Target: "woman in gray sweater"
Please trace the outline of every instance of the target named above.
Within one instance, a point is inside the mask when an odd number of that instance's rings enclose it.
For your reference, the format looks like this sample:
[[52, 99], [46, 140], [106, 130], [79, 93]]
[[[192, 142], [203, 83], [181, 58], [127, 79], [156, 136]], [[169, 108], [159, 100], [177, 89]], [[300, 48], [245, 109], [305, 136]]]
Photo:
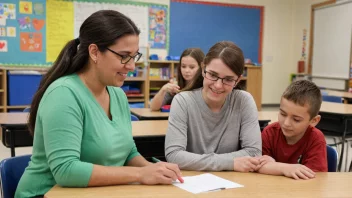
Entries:
[[256, 105], [251, 95], [247, 92], [238, 89], [234, 89], [241, 79], [241, 75], [244, 69], [244, 58], [242, 50], [233, 43], [226, 41], [222, 41], [217, 43], [211, 47], [205, 58], [202, 68], [202, 74], [204, 78], [202, 88], [195, 89], [189, 88], [190, 91], [185, 91], [176, 95], [173, 100], [169, 117], [169, 124], [165, 142], [165, 154], [168, 161], [179, 165], [180, 169], [187, 170], [195, 170], [199, 171], [203, 170], [216, 171], [231, 170], [243, 172], [248, 172], [256, 170], [260, 163], [256, 156], [261, 156], [261, 134], [258, 121]]

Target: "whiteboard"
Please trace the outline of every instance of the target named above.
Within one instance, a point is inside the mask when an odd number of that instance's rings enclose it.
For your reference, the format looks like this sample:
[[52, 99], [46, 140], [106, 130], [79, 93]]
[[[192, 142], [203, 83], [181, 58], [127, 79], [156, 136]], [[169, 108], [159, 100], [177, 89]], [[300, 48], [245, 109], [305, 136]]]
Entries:
[[352, 27], [352, 2], [341, 4], [314, 10], [314, 34], [313, 43], [312, 66], [312, 76], [319, 76], [335, 78], [348, 79], [350, 72], [351, 47]]
[[121, 13], [129, 17], [137, 26], [141, 32], [139, 36], [140, 40], [139, 43], [140, 47], [148, 47], [148, 25], [149, 21], [148, 14], [148, 7], [146, 6], [132, 5], [128, 5], [108, 3], [104, 3], [82, 2], [74, 2], [74, 35], [76, 39], [79, 35], [79, 29], [86, 18], [87, 18], [92, 14], [97, 11], [106, 9], [119, 11]]

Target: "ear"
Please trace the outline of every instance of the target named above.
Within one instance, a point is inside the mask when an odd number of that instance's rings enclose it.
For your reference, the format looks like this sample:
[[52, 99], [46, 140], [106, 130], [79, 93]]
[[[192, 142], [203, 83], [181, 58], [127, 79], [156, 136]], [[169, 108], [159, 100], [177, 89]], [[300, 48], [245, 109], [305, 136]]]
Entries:
[[237, 86], [242, 79], [243, 77], [244, 76], [240, 75], [237, 81], [236, 86]]
[[88, 47], [89, 55], [91, 60], [95, 63], [97, 63], [98, 56], [99, 50], [97, 45], [95, 44], [90, 44]]
[[318, 115], [316, 116], [310, 120], [310, 124], [313, 128], [314, 127], [318, 124], [321, 119], [321, 117], [322, 116]]

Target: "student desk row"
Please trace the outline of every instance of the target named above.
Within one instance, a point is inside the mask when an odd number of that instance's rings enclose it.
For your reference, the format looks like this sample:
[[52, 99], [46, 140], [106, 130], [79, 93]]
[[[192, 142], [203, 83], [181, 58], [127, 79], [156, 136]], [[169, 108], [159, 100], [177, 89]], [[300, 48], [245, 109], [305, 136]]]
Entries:
[[340, 97], [344, 99], [344, 103], [347, 104], [351, 104], [352, 100], [352, 93], [348, 92], [339, 91], [327, 90], [322, 90], [322, 92], [324, 92], [328, 94], [328, 95]]
[[[225, 179], [244, 185], [244, 187], [197, 194], [193, 194], [172, 185], [125, 185], [102, 187], [78, 188], [63, 188], [55, 185], [49, 192], [45, 194], [45, 198], [59, 198], [64, 197], [68, 198], [79, 197], [136, 197], [143, 198], [145, 197], [162, 198], [166, 197], [171, 198], [181, 198], [200, 197], [204, 198], [225, 197], [231, 198], [240, 197], [269, 197], [273, 198], [292, 197], [296, 198], [311, 197], [351, 197], [352, 193], [352, 189], [350, 185], [352, 182], [352, 173], [317, 173], [316, 178], [309, 180], [302, 180], [298, 181], [293, 179], [282, 176], [274, 176], [255, 173], [221, 172], [210, 172], [213, 174]], [[205, 172], [182, 171], [182, 176], [194, 176]]]
[[[167, 130], [168, 123], [167, 119], [168, 117], [168, 113], [152, 112], [153, 115], [160, 114], [167, 115], [166, 119], [163, 120], [148, 120], [142, 121], [132, 122], [132, 132], [137, 146], [142, 155], [146, 157], [159, 157], [164, 160], [164, 148], [165, 134]], [[32, 146], [33, 139], [29, 133], [27, 127], [27, 121], [28, 113], [0, 113], [0, 122], [2, 129], [2, 141], [5, 146], [11, 148], [11, 156], [15, 156], [15, 147]], [[269, 120], [276, 121], [277, 119], [277, 112], [259, 112], [259, 118], [261, 125], [266, 125], [271, 121]], [[142, 111], [146, 111], [144, 108]], [[149, 146], [153, 144], [153, 147]]]

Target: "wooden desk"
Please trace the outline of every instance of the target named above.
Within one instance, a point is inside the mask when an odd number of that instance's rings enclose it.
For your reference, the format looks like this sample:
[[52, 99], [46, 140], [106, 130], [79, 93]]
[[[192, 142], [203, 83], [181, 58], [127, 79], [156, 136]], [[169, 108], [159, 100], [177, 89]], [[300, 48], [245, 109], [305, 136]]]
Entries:
[[279, 111], [259, 111], [258, 114], [258, 120], [270, 120], [269, 124], [274, 123], [272, 122], [276, 122], [278, 121], [278, 117]]
[[348, 92], [338, 91], [326, 90], [322, 90], [322, 92], [324, 92], [328, 94], [329, 95], [336, 96], [344, 98], [344, 103], [346, 103], [347, 104], [350, 99], [351, 101], [352, 97], [352, 93]]
[[152, 111], [148, 108], [131, 108], [131, 113], [136, 116], [141, 120], [168, 120], [169, 114], [168, 112]]
[[133, 121], [132, 124], [132, 133], [134, 137], [139, 136], [156, 136], [165, 135], [168, 127], [168, 120], [147, 120], [143, 121]]
[[[62, 188], [58, 186], [53, 187], [49, 192], [45, 194], [45, 198], [78, 197], [90, 198], [97, 197], [135, 197], [142, 198], [146, 197], [161, 198], [187, 198], [200, 197], [205, 198], [224, 197], [229, 198], [238, 197], [242, 198], [246, 197], [250, 198], [255, 197], [267, 197], [274, 198], [291, 197], [295, 198], [326, 197], [351, 197], [352, 193], [352, 189], [350, 185], [352, 182], [352, 173], [317, 173], [316, 178], [309, 180], [295, 180], [281, 176], [273, 176], [254, 173], [220, 172], [213, 172], [213, 174], [228, 180], [244, 185], [244, 187], [213, 192], [194, 194], [188, 192], [172, 185], [156, 185], [152, 186], [140, 185], [127, 185], [91, 188]], [[183, 171], [183, 176], [190, 176], [205, 173], [203, 172], [191, 172]]]

